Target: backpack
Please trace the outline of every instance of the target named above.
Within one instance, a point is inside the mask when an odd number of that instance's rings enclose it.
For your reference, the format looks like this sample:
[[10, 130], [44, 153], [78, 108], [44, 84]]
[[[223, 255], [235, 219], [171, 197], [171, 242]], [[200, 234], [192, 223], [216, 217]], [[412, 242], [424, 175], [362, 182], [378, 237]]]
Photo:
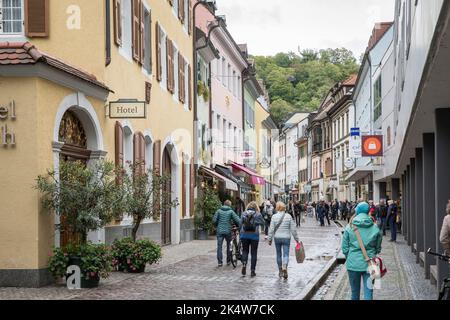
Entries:
[[247, 211], [245, 216], [243, 217], [243, 221], [242, 226], [243, 224], [243, 230], [246, 232], [255, 232], [256, 230], [256, 212], [254, 211], [248, 210], [250, 211]]

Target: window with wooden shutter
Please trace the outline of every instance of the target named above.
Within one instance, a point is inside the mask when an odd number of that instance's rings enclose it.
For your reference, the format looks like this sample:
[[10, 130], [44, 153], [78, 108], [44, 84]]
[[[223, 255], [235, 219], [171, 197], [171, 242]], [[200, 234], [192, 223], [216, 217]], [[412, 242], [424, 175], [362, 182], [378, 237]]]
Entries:
[[122, 10], [122, 0], [113, 0], [113, 6], [114, 16], [113, 14], [114, 20], [114, 40], [116, 44], [116, 45], [121, 46], [122, 44], [122, 18], [121, 14]]
[[188, 32], [189, 36], [191, 34], [193, 21], [192, 20], [192, 9], [191, 2], [192, 1], [188, 0], [188, 18], [187, 16], [188, 22]]
[[186, 203], [187, 199], [186, 194], [186, 164], [184, 160], [184, 158], [185, 154], [183, 152], [182, 157], [183, 161], [182, 162], [182, 215], [185, 216], [186, 214]]
[[140, 50], [140, 62], [143, 66], [145, 62], [145, 60], [144, 62], [145, 56], [145, 9], [143, 2], [141, 0], [140, 5], [140, 46], [139, 44]]
[[25, 25], [25, 35], [28, 37], [49, 37], [49, 0], [24, 0], [25, 10], [25, 17], [24, 21]]
[[181, 54], [179, 52], [178, 55], [178, 66], [179, 86], [179, 99], [184, 105], [185, 99], [185, 61]]
[[142, 133], [138, 132], [134, 134], [133, 145], [133, 160], [135, 167], [135, 174], [139, 175], [143, 175], [145, 172], [145, 139]]
[[155, 32], [156, 50], [156, 78], [159, 83], [162, 79], [162, 60], [161, 62], [162, 55], [161, 36], [161, 34], [160, 27], [158, 22], [156, 22]]
[[141, 1], [139, 0], [132, 0], [132, 45], [133, 59], [136, 61], [140, 62], [141, 49], [140, 48], [141, 37], [140, 36], [140, 18], [141, 4], [140, 6]]
[[169, 91], [173, 94], [174, 92], [174, 49], [173, 42], [168, 38], [166, 38], [167, 54], [167, 74], [168, 72], [167, 81], [167, 86]]
[[192, 72], [190, 64], [188, 67], [188, 102], [189, 110], [192, 110]]
[[196, 178], [195, 175], [195, 171], [194, 158], [191, 158], [190, 171], [190, 188], [189, 192], [190, 196], [190, 215], [193, 216], [194, 214], [195, 207], [194, 204], [195, 199], [194, 198], [194, 192], [196, 181], [195, 183]]
[[156, 174], [159, 175], [161, 174], [161, 142], [162, 141], [158, 140], [154, 142], [153, 159], [153, 169]]
[[181, 22], [184, 23], [185, 15], [185, 0], [179, 0], [178, 5], [178, 16]]
[[[123, 134], [123, 128], [120, 122], [116, 122], [115, 127], [115, 164], [117, 168], [122, 168], [124, 165], [124, 155]], [[119, 176], [116, 181], [119, 183], [121, 182], [121, 176]]]

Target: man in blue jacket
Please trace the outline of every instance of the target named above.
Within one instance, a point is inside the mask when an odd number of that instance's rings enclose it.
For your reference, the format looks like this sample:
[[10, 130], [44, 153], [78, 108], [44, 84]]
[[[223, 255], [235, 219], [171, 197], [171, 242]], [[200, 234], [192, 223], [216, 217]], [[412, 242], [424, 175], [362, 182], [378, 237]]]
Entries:
[[223, 205], [215, 214], [213, 218], [213, 222], [217, 229], [217, 251], [218, 267], [223, 267], [223, 243], [225, 239], [227, 243], [227, 265], [231, 264], [231, 252], [230, 248], [231, 242], [231, 235], [232, 221], [240, 228], [240, 219], [236, 214], [231, 207], [232, 203], [228, 200], [226, 200]]

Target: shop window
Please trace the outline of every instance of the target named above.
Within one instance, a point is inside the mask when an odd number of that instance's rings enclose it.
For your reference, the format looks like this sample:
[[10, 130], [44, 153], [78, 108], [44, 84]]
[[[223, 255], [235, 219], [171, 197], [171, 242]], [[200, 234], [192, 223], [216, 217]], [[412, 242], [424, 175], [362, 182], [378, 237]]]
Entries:
[[382, 85], [381, 76], [379, 76], [374, 85], [374, 121], [376, 121], [381, 117], [382, 113]]

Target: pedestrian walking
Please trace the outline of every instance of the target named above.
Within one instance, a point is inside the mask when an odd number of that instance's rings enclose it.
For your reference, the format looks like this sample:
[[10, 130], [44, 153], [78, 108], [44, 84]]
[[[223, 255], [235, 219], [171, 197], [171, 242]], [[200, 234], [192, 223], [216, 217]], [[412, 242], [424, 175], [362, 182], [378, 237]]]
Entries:
[[402, 213], [401, 201], [399, 199], [396, 203], [397, 209], [397, 214], [396, 221], [397, 231], [400, 233], [402, 233], [402, 221], [401, 217]]
[[312, 218], [315, 217], [315, 213], [314, 208], [312, 205], [312, 203], [308, 203], [307, 206], [307, 215]]
[[337, 220], [338, 216], [339, 207], [339, 203], [337, 199], [335, 199], [332, 205], [332, 220], [335, 221]]
[[440, 234], [440, 241], [443, 247], [444, 251], [447, 256], [450, 256], [450, 200], [449, 200], [447, 205], [446, 212], [447, 214], [444, 219]]
[[296, 227], [301, 227], [301, 214], [302, 210], [301, 205], [297, 200], [295, 200], [294, 205], [294, 211], [295, 217]]
[[257, 254], [259, 242], [259, 227], [262, 226], [263, 227], [265, 223], [258, 206], [256, 202], [250, 202], [246, 210], [242, 215], [241, 222], [241, 230], [240, 237], [242, 244], [242, 260], [243, 265], [242, 270], [242, 275], [245, 276], [246, 275], [247, 265], [249, 253], [251, 253], [251, 277], [255, 277], [256, 275]]
[[245, 204], [243, 200], [239, 197], [236, 197], [235, 208], [235, 213], [240, 217], [241, 217], [243, 212], [244, 212], [245, 208]]
[[274, 240], [276, 248], [276, 253], [277, 257], [276, 259], [279, 270], [279, 278], [283, 277], [284, 279], [288, 279], [288, 272], [287, 270], [289, 262], [289, 258], [291, 235], [295, 240], [298, 244], [299, 240], [295, 224], [290, 215], [286, 214], [286, 208], [284, 203], [279, 202], [276, 206], [276, 214], [272, 217], [272, 221], [270, 226], [269, 235], [269, 245], [272, 245], [272, 241]]
[[325, 211], [325, 218], [327, 219], [328, 225], [329, 226], [331, 226], [330, 220], [329, 215], [330, 217], [330, 205], [326, 202], [324, 203]]
[[320, 226], [323, 227], [325, 226], [324, 220], [326, 215], [326, 210], [324, 200], [321, 200], [317, 206], [316, 211], [317, 216], [320, 222]]
[[288, 214], [291, 215], [292, 219], [295, 219], [295, 208], [294, 201], [292, 200], [290, 200], [288, 204], [287, 211]]
[[364, 291], [364, 300], [373, 300], [373, 283], [368, 272], [368, 263], [365, 259], [356, 235], [354, 227], [359, 231], [364, 246], [370, 259], [376, 257], [381, 251], [382, 236], [380, 230], [369, 215], [369, 205], [363, 201], [356, 208], [356, 216], [353, 217], [350, 224], [345, 228], [342, 243], [342, 251], [346, 258], [346, 266], [352, 293], [351, 300], [360, 300], [361, 280], [363, 281]]
[[391, 235], [390, 243], [391, 242], [396, 242], [397, 234], [397, 218], [398, 210], [397, 206], [393, 200], [389, 200], [388, 202], [387, 219], [386, 219], [389, 224]]
[[387, 217], [387, 212], [388, 208], [384, 199], [381, 199], [378, 208], [378, 217], [380, 221], [381, 225], [381, 228], [383, 232], [383, 236], [386, 236], [387, 222], [388, 224]]
[[223, 243], [226, 239], [227, 253], [227, 265], [231, 264], [231, 252], [230, 248], [232, 235], [231, 234], [232, 225], [233, 221], [237, 226], [240, 226], [240, 219], [231, 207], [232, 203], [228, 200], [226, 200], [223, 205], [215, 214], [213, 218], [213, 223], [217, 229], [217, 253], [218, 267], [223, 267]]
[[264, 204], [263, 209], [263, 216], [265, 223], [265, 227], [264, 231], [265, 235], [265, 239], [267, 239], [272, 216], [274, 208], [269, 198]]

